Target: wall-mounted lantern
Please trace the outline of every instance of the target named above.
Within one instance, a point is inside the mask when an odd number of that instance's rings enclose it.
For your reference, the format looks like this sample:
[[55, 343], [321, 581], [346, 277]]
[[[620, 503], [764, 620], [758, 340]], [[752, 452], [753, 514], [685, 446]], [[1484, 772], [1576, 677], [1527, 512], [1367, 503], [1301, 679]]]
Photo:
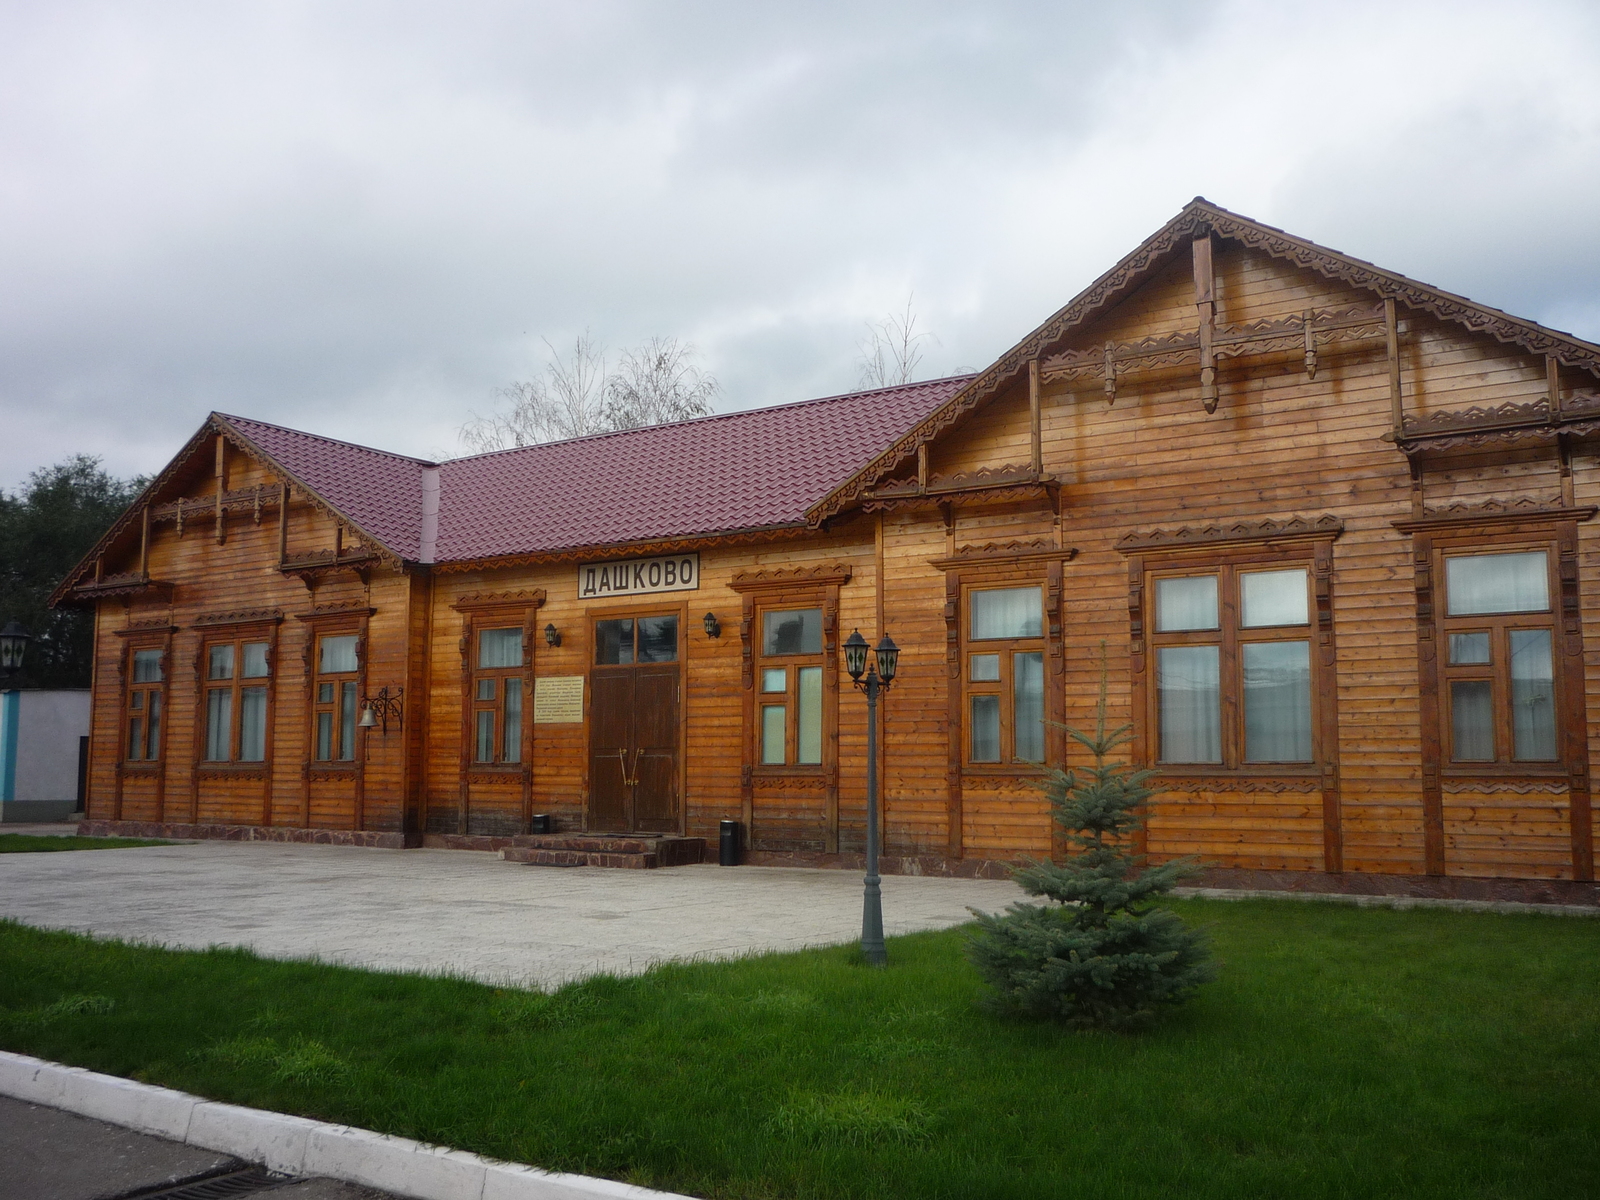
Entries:
[[28, 643], [32, 640], [32, 635], [14, 618], [0, 632], [0, 676], [10, 676], [20, 671]]
[[721, 627], [713, 611], [708, 611], [703, 618], [703, 625], [706, 636], [712, 639], [720, 638]]
[[544, 634], [547, 645], [553, 648], [561, 646], [561, 634], [552, 623], [545, 625]]

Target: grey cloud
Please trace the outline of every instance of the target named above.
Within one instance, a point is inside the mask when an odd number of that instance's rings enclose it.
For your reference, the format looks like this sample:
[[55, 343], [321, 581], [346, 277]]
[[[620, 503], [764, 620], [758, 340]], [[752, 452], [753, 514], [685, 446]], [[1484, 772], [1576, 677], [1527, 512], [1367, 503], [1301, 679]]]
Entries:
[[[0, 447], [0, 486], [78, 449], [100, 453], [121, 473], [158, 468], [211, 407], [421, 454], [454, 447], [454, 429], [502, 384], [535, 371], [545, 336], [558, 343], [586, 328], [616, 348], [660, 332], [697, 341], [735, 408], [848, 389], [864, 324], [914, 292], [925, 324], [940, 335], [929, 370], [986, 363], [1197, 194], [1481, 300], [1600, 337], [1594, 187], [1600, 101], [1575, 66], [1592, 60], [1600, 38], [1584, 4], [1525, 4], [1513, 29], [1493, 4], [1353, 5], [1306, 11], [1262, 3], [882, 5], [262, 3], [0, 5], [0, 416], [12, 431]], [[1553, 52], [1533, 57], [1520, 48], [1555, 38]]]

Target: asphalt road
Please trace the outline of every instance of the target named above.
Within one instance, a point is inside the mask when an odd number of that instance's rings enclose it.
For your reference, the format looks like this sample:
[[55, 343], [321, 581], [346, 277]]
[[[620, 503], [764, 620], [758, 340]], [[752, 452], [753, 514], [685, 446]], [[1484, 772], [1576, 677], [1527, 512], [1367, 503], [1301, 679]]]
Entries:
[[[252, 1165], [237, 1159], [139, 1133], [58, 1110], [0, 1096], [0, 1200], [108, 1200], [148, 1194], [151, 1189], [173, 1188], [244, 1171]], [[388, 1194], [334, 1180], [269, 1178], [257, 1169], [263, 1189], [258, 1193], [276, 1200], [397, 1200]]]

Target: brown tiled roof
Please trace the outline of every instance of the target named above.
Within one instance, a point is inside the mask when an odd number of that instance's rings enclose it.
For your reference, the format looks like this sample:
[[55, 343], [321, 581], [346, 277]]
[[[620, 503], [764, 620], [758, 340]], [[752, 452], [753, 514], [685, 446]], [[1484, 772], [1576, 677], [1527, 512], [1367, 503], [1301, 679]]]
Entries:
[[[957, 377], [489, 453], [437, 464], [220, 413], [218, 419], [390, 551], [410, 561], [471, 561], [802, 525], [807, 510], [969, 382], [972, 376]], [[436, 470], [439, 488], [437, 531], [424, 527], [423, 484]]]

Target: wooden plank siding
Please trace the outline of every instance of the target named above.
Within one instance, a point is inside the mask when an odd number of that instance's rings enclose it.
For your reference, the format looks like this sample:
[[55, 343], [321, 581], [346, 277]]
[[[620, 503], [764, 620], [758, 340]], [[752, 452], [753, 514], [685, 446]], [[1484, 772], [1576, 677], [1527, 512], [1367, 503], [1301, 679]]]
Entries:
[[[1100, 378], [1024, 371], [894, 469], [901, 483], [983, 479], [1006, 467], [1027, 475], [1024, 488], [989, 494], [977, 486], [847, 510], [805, 536], [704, 544], [697, 590], [599, 601], [579, 597], [574, 561], [460, 570], [453, 564], [340, 570], [308, 584], [279, 570], [278, 513], [227, 517], [221, 542], [208, 519], [152, 527], [148, 576], [175, 583], [170, 602], [155, 595], [100, 599], [89, 815], [95, 817], [511, 837], [544, 812], [565, 832], [589, 828], [588, 683], [584, 722], [535, 724], [533, 687], [539, 678], [590, 675], [594, 622], [614, 613], [678, 613], [681, 673], [680, 833], [714, 839], [720, 819], [743, 820], [753, 849], [839, 861], [864, 849], [866, 709], [843, 670], [829, 668], [825, 763], [809, 773], [754, 770], [756, 699], [745, 653], [763, 596], [747, 580], [766, 571], [787, 582], [769, 595], [827, 608], [832, 663], [851, 630], [900, 644], [900, 676], [883, 702], [881, 760], [885, 854], [911, 859], [1006, 860], [1061, 853], [1036, 770], [963, 766], [962, 631], [967, 588], [1038, 583], [1047, 595], [1045, 646], [1050, 760], [1084, 767], [1088, 755], [1058, 727], [1092, 728], [1104, 670], [1111, 723], [1135, 727], [1134, 760], [1155, 763], [1148, 572], [1211, 561], [1304, 564], [1316, 588], [1309, 630], [1317, 691], [1316, 761], [1236, 770], [1164, 767], [1143, 846], [1158, 861], [1189, 854], [1226, 868], [1564, 880], [1591, 877], [1595, 816], [1588, 801], [1589, 764], [1600, 752], [1600, 525], [1584, 513], [1600, 500], [1600, 463], [1591, 444], [1456, 451], [1411, 464], [1395, 443], [1390, 355], [1383, 336], [1320, 346], [1314, 378], [1300, 349], [1215, 360], [1215, 412], [1194, 366], [1119, 372], [1112, 404]], [[1439, 761], [1437, 558], [1446, 549], [1499, 544], [1546, 534], [1576, 572], [1554, 599], [1567, 737], [1560, 764], [1465, 771]], [[1398, 303], [1394, 314], [1401, 402], [1407, 417], [1543, 399], [1551, 382], [1545, 358]], [[203, 702], [200, 654], [216, 614], [256, 614], [275, 641], [271, 763], [259, 770], [211, 770], [196, 761]], [[363, 693], [404, 687], [404, 727], [363, 735], [356, 765], [341, 775], [311, 766], [311, 640], [318, 627], [361, 628]], [[1374, 307], [1377, 296], [1222, 238], [1209, 245], [1216, 330], [1318, 310]], [[520, 624], [526, 634], [523, 764], [495, 772], [469, 762], [471, 635], [486, 622]], [[1198, 318], [1194, 266], [1187, 248], [1044, 355], [1194, 332]], [[121, 762], [129, 646], [170, 645], [165, 757], [158, 769]], [[292, 554], [335, 546], [335, 520], [296, 490], [284, 533]], [[227, 487], [278, 488], [283, 480], [249, 456], [231, 455]], [[188, 496], [208, 495], [210, 461], [181, 482]], [[1525, 520], [1491, 509], [1475, 524], [1469, 506], [1529, 504]], [[1320, 526], [1292, 536], [1270, 532], [1296, 517]], [[808, 585], [805, 572], [838, 573], [834, 583]], [[718, 638], [701, 627], [707, 611], [721, 624]]]

